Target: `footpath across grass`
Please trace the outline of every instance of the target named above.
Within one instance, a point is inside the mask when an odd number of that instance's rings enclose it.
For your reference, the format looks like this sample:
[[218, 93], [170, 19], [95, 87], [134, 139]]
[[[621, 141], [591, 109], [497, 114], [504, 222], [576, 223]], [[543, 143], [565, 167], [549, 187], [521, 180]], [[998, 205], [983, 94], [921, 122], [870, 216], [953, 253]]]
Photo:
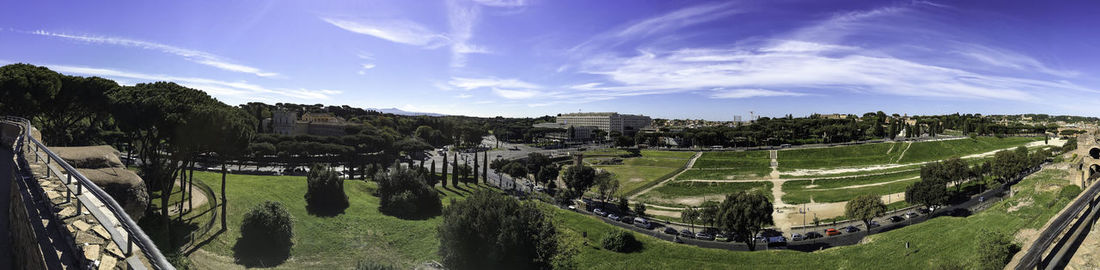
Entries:
[[978, 137], [974, 139], [969, 138], [927, 142], [904, 143], [881, 143], [820, 148], [783, 150], [778, 152], [779, 170], [788, 172], [800, 169], [825, 169], [892, 164], [902, 164], [940, 160], [982, 153], [1019, 146], [1042, 139], [1038, 137], [1009, 137], [1005, 138], [985, 137]]
[[598, 243], [607, 232], [620, 229], [592, 217], [564, 210], [556, 210], [559, 227], [580, 250], [577, 260], [579, 269], [938, 269], [975, 268], [975, 255], [979, 249], [976, 238], [981, 228], [1013, 235], [1024, 229], [1038, 229], [1069, 202], [1073, 197], [1059, 194], [1069, 184], [1066, 171], [1049, 168], [1026, 179], [1014, 187], [1018, 193], [971, 217], [938, 217], [928, 221], [882, 233], [870, 235], [865, 244], [839, 247], [808, 253], [785, 250], [742, 252], [702, 248], [665, 241], [639, 233], [634, 234], [643, 244], [643, 250], [632, 253], [619, 253], [598, 248]]
[[[191, 256], [194, 265], [201, 269], [241, 268], [232, 263], [234, 246], [240, 234], [239, 228], [244, 214], [253, 206], [267, 200], [282, 202], [294, 217], [294, 243], [289, 260], [278, 267], [296, 269], [327, 269], [348, 268], [363, 260], [407, 268], [432, 260], [438, 260], [436, 252], [440, 243], [435, 236], [441, 217], [435, 217], [424, 220], [405, 220], [383, 214], [378, 211], [379, 199], [371, 194], [377, 187], [375, 183], [356, 180], [345, 180], [344, 185], [350, 204], [343, 214], [332, 217], [311, 216], [306, 210], [304, 196], [306, 189], [305, 176], [262, 176], [229, 174], [227, 179], [228, 211], [228, 230], [220, 234]], [[477, 189], [488, 188], [483, 186], [459, 184], [463, 191], [450, 187], [446, 189], [437, 186], [444, 204], [449, 204], [451, 198], [462, 198]], [[221, 189], [220, 174], [208, 172], [195, 172], [196, 181], [201, 180], [217, 192]]]
[[771, 182], [764, 181], [758, 182], [703, 182], [681, 181], [672, 181], [639, 196], [638, 199], [649, 203], [672, 206], [696, 206], [699, 204], [685, 204], [677, 201], [684, 199], [702, 202], [702, 197], [706, 197], [709, 200], [714, 200], [721, 201], [725, 195], [740, 191], [750, 191], [754, 190], [759, 191], [766, 195], [771, 201], [772, 195], [770, 191], [773, 185]]
[[611, 173], [620, 184], [619, 195], [625, 195], [632, 194], [647, 186], [651, 185], [662, 178], [676, 172], [685, 166], [690, 159], [695, 154], [691, 152], [663, 151], [645, 150], [641, 152], [641, 157], [625, 158], [622, 165], [595, 165], [593, 167], [605, 170]]

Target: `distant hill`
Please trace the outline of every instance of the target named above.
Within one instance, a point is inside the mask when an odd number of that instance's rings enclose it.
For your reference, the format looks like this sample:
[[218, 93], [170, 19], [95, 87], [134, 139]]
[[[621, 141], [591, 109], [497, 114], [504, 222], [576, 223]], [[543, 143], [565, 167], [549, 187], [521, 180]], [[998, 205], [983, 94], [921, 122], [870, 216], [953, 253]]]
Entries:
[[372, 110], [390, 114], [410, 116], [446, 116], [443, 114], [434, 113], [420, 112], [411, 112], [402, 110], [395, 108], [385, 108], [381, 109], [373, 108], [369, 108], [366, 110]]

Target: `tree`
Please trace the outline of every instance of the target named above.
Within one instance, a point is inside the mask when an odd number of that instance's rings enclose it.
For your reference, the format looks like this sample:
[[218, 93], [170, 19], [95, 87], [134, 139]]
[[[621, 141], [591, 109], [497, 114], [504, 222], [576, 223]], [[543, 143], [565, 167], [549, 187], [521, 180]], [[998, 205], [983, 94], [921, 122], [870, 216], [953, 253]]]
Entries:
[[595, 169], [582, 165], [577, 166], [573, 166], [565, 170], [563, 176], [563, 180], [568, 188], [574, 191], [578, 196], [582, 194], [594, 185], [595, 177], [596, 176]]
[[0, 107], [0, 113], [7, 115], [21, 116], [28, 119], [32, 119], [37, 116], [49, 105], [49, 101], [60, 91], [62, 85], [61, 75], [44, 67], [40, 67], [28, 64], [19, 63], [0, 67], [0, 90], [0, 100], [4, 100]]
[[633, 210], [636, 216], [643, 217], [647, 216], [646, 213], [646, 205], [642, 202], [635, 202], [635, 204]]
[[[248, 116], [246, 112], [223, 104], [213, 104], [196, 110], [192, 117], [194, 119], [185, 125], [184, 132], [199, 132], [203, 134], [188, 134], [188, 138], [199, 138], [201, 144], [207, 147], [198, 147], [198, 149], [208, 148], [214, 155], [221, 166], [221, 192], [222, 229], [227, 229], [227, 197], [226, 193], [227, 163], [231, 160], [245, 156], [251, 141], [255, 134], [253, 119]], [[346, 195], [344, 201], [346, 205]]]
[[772, 218], [773, 208], [772, 202], [763, 194], [759, 192], [753, 192], [739, 191], [726, 196], [724, 201], [720, 204], [717, 219], [719, 227], [738, 236], [739, 239], [744, 239], [750, 250], [755, 250], [756, 244], [752, 237], [765, 227], [773, 224]]
[[536, 175], [536, 181], [540, 183], [547, 183], [557, 178], [559, 173], [557, 168], [552, 165], [546, 165], [538, 169], [538, 173]]
[[922, 179], [922, 180], [914, 183], [907, 188], [905, 194], [907, 202], [913, 205], [921, 205], [926, 207], [930, 207], [945, 204], [949, 198], [946, 188], [942, 183], [931, 181], [927, 181]]
[[311, 213], [322, 216], [331, 216], [343, 212], [349, 205], [348, 198], [344, 190], [343, 181], [331, 168], [320, 164], [313, 164], [310, 169], [307, 175], [307, 190], [304, 196], [307, 203], [306, 208]]
[[619, 182], [613, 178], [613, 175], [606, 171], [602, 171], [596, 175], [595, 185], [596, 185], [602, 200], [606, 200], [615, 194], [619, 190], [620, 186]]
[[870, 223], [873, 218], [881, 216], [886, 212], [887, 208], [879, 196], [871, 194], [864, 194], [857, 197], [847, 203], [845, 207], [845, 214], [847, 217], [862, 220], [869, 235], [870, 230]]
[[248, 266], [270, 266], [280, 264], [290, 256], [290, 250], [293, 244], [294, 228], [294, 218], [282, 203], [271, 201], [266, 201], [249, 209], [243, 217], [240, 229], [241, 235], [233, 249], [238, 263]]
[[458, 188], [459, 178], [458, 154], [456, 151], [452, 160], [452, 173], [451, 180], [452, 186]]
[[448, 156], [444, 151], [443, 157], [441, 175], [441, 179], [440, 184], [446, 189], [448, 177], [447, 179], [448, 171]]
[[437, 177], [436, 175], [436, 171], [435, 160], [433, 159], [430, 163], [430, 173], [426, 178], [426, 182], [429, 186], [433, 187], [439, 182]]
[[378, 183], [376, 194], [380, 199], [379, 208], [380, 212], [402, 218], [416, 219], [429, 217], [437, 215], [441, 212], [442, 204], [437, 191], [428, 184], [430, 177], [426, 171], [415, 168], [405, 168], [396, 163], [387, 171], [380, 172], [373, 177]]
[[552, 217], [535, 202], [523, 202], [502, 194], [481, 190], [462, 201], [452, 200], [451, 204], [444, 210], [442, 222], [437, 233], [440, 240], [439, 254], [444, 265], [452, 269], [551, 269], [557, 264], [570, 260], [574, 252], [563, 247], [559, 242], [558, 232], [552, 221]]
[[617, 252], [623, 252], [628, 253], [636, 250], [641, 247], [641, 243], [634, 237], [633, 233], [622, 230], [614, 230], [607, 233], [601, 241], [601, 246], [605, 249]]
[[720, 206], [718, 202], [714, 201], [706, 201], [702, 203], [698, 209], [699, 211], [699, 219], [701, 223], [711, 226], [715, 225], [719, 210]]
[[483, 155], [482, 178], [485, 183], [488, 184], [489, 177], [488, 176], [488, 170], [489, 164], [488, 155], [488, 151], [485, 151]]
[[694, 224], [699, 218], [699, 212], [697, 208], [691, 206], [684, 208], [681, 213], [681, 218], [682, 220], [691, 224], [692, 231], [694, 234]]
[[619, 197], [616, 205], [619, 210], [625, 213], [626, 212], [630, 211], [629, 204], [629, 199], [625, 197]]
[[60, 91], [47, 100], [39, 101], [49, 105], [42, 107], [42, 113], [37, 117], [33, 118], [42, 130], [44, 140], [51, 145], [86, 145], [95, 143], [98, 138], [110, 121], [109, 106], [109, 94], [120, 86], [113, 81], [97, 77], [83, 77], [60, 75], [61, 83]]
[[[118, 126], [139, 148], [139, 173], [150, 190], [160, 190], [162, 206], [170, 206], [168, 194], [172, 194], [174, 185], [186, 163], [195, 153], [196, 140], [188, 140], [182, 127], [191, 122], [197, 107], [222, 104], [201, 91], [166, 82], [136, 84], [135, 86], [123, 87], [111, 93], [111, 110]], [[166, 228], [165, 237], [169, 239], [169, 246], [174, 246], [172, 235], [173, 228], [169, 224], [169, 215], [167, 207], [161, 207], [162, 222]]]
[[478, 156], [476, 151], [473, 155], [473, 160], [474, 164], [472, 170], [472, 178], [473, 183], [477, 184], [478, 183], [479, 169], [479, 161]]

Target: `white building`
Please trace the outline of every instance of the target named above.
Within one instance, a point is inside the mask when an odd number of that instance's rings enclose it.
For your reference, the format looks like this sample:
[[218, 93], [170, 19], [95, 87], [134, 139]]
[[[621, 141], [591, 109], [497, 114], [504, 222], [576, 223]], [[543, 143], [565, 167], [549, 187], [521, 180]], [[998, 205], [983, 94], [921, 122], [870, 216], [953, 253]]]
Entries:
[[651, 125], [652, 120], [649, 116], [637, 115], [620, 114], [613, 112], [595, 112], [593, 113], [579, 113], [559, 114], [556, 119], [556, 123], [563, 126], [571, 126], [576, 127], [589, 126], [609, 132], [618, 132], [630, 137], [642, 129]]

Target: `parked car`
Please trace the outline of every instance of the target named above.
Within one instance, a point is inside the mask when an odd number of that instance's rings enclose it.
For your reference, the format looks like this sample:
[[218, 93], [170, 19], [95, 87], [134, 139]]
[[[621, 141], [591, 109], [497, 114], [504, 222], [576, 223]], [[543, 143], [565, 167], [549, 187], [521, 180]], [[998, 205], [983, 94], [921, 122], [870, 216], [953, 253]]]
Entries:
[[834, 228], [829, 228], [824, 231], [826, 235], [831, 236], [839, 235], [842, 233]]
[[899, 216], [892, 216], [888, 219], [892, 222], [896, 222], [894, 223], [900, 222], [904, 220], [905, 219]]
[[674, 229], [675, 228], [670, 227], [666, 227], [664, 230], [665, 235], [666, 234], [673, 235], [679, 235], [679, 232]]
[[823, 237], [823, 235], [819, 233], [810, 231], [812, 232], [807, 232], [805, 236], [805, 240], [814, 239]]
[[634, 219], [634, 217], [632, 216], [623, 216], [617, 220], [628, 224], [632, 224]]
[[882, 226], [876, 221], [871, 221], [868, 226], [868, 229], [879, 227]]
[[633, 225], [640, 228], [649, 229], [653, 229], [656, 225], [641, 217], [635, 217], [633, 223]]
[[568, 209], [572, 211], [576, 211], [576, 206], [574, 205], [570, 205], [569, 204]]
[[593, 213], [600, 216], [606, 216], [609, 214], [603, 210], [604, 209], [598, 208], [597, 208], [593, 210]]
[[803, 235], [798, 233], [794, 233], [793, 235], [792, 233], [792, 241], [800, 241], [804, 240], [804, 236]]
[[919, 208], [918, 209], [918, 213], [923, 214], [921, 215], [926, 215], [930, 213], [930, 210], [927, 208], [921, 207]]
[[695, 238], [695, 234], [690, 231], [691, 230], [684, 229], [680, 231], [680, 235], [684, 237], [691, 238]]
[[715, 235], [715, 241], [725, 242], [729, 242], [731, 239], [730, 234], [720, 233]]
[[715, 240], [715, 236], [704, 232], [700, 232], [696, 234], [696, 238], [702, 240]]
[[621, 217], [616, 214], [612, 213], [611, 213], [607, 215], [607, 219], [608, 218], [612, 220], [619, 221], [619, 220]]
[[846, 232], [851, 233], [860, 231], [860, 229], [855, 226], [848, 226], [844, 228], [843, 228]]
[[905, 214], [905, 218], [910, 219], [919, 215], [914, 212], [910, 211]]

